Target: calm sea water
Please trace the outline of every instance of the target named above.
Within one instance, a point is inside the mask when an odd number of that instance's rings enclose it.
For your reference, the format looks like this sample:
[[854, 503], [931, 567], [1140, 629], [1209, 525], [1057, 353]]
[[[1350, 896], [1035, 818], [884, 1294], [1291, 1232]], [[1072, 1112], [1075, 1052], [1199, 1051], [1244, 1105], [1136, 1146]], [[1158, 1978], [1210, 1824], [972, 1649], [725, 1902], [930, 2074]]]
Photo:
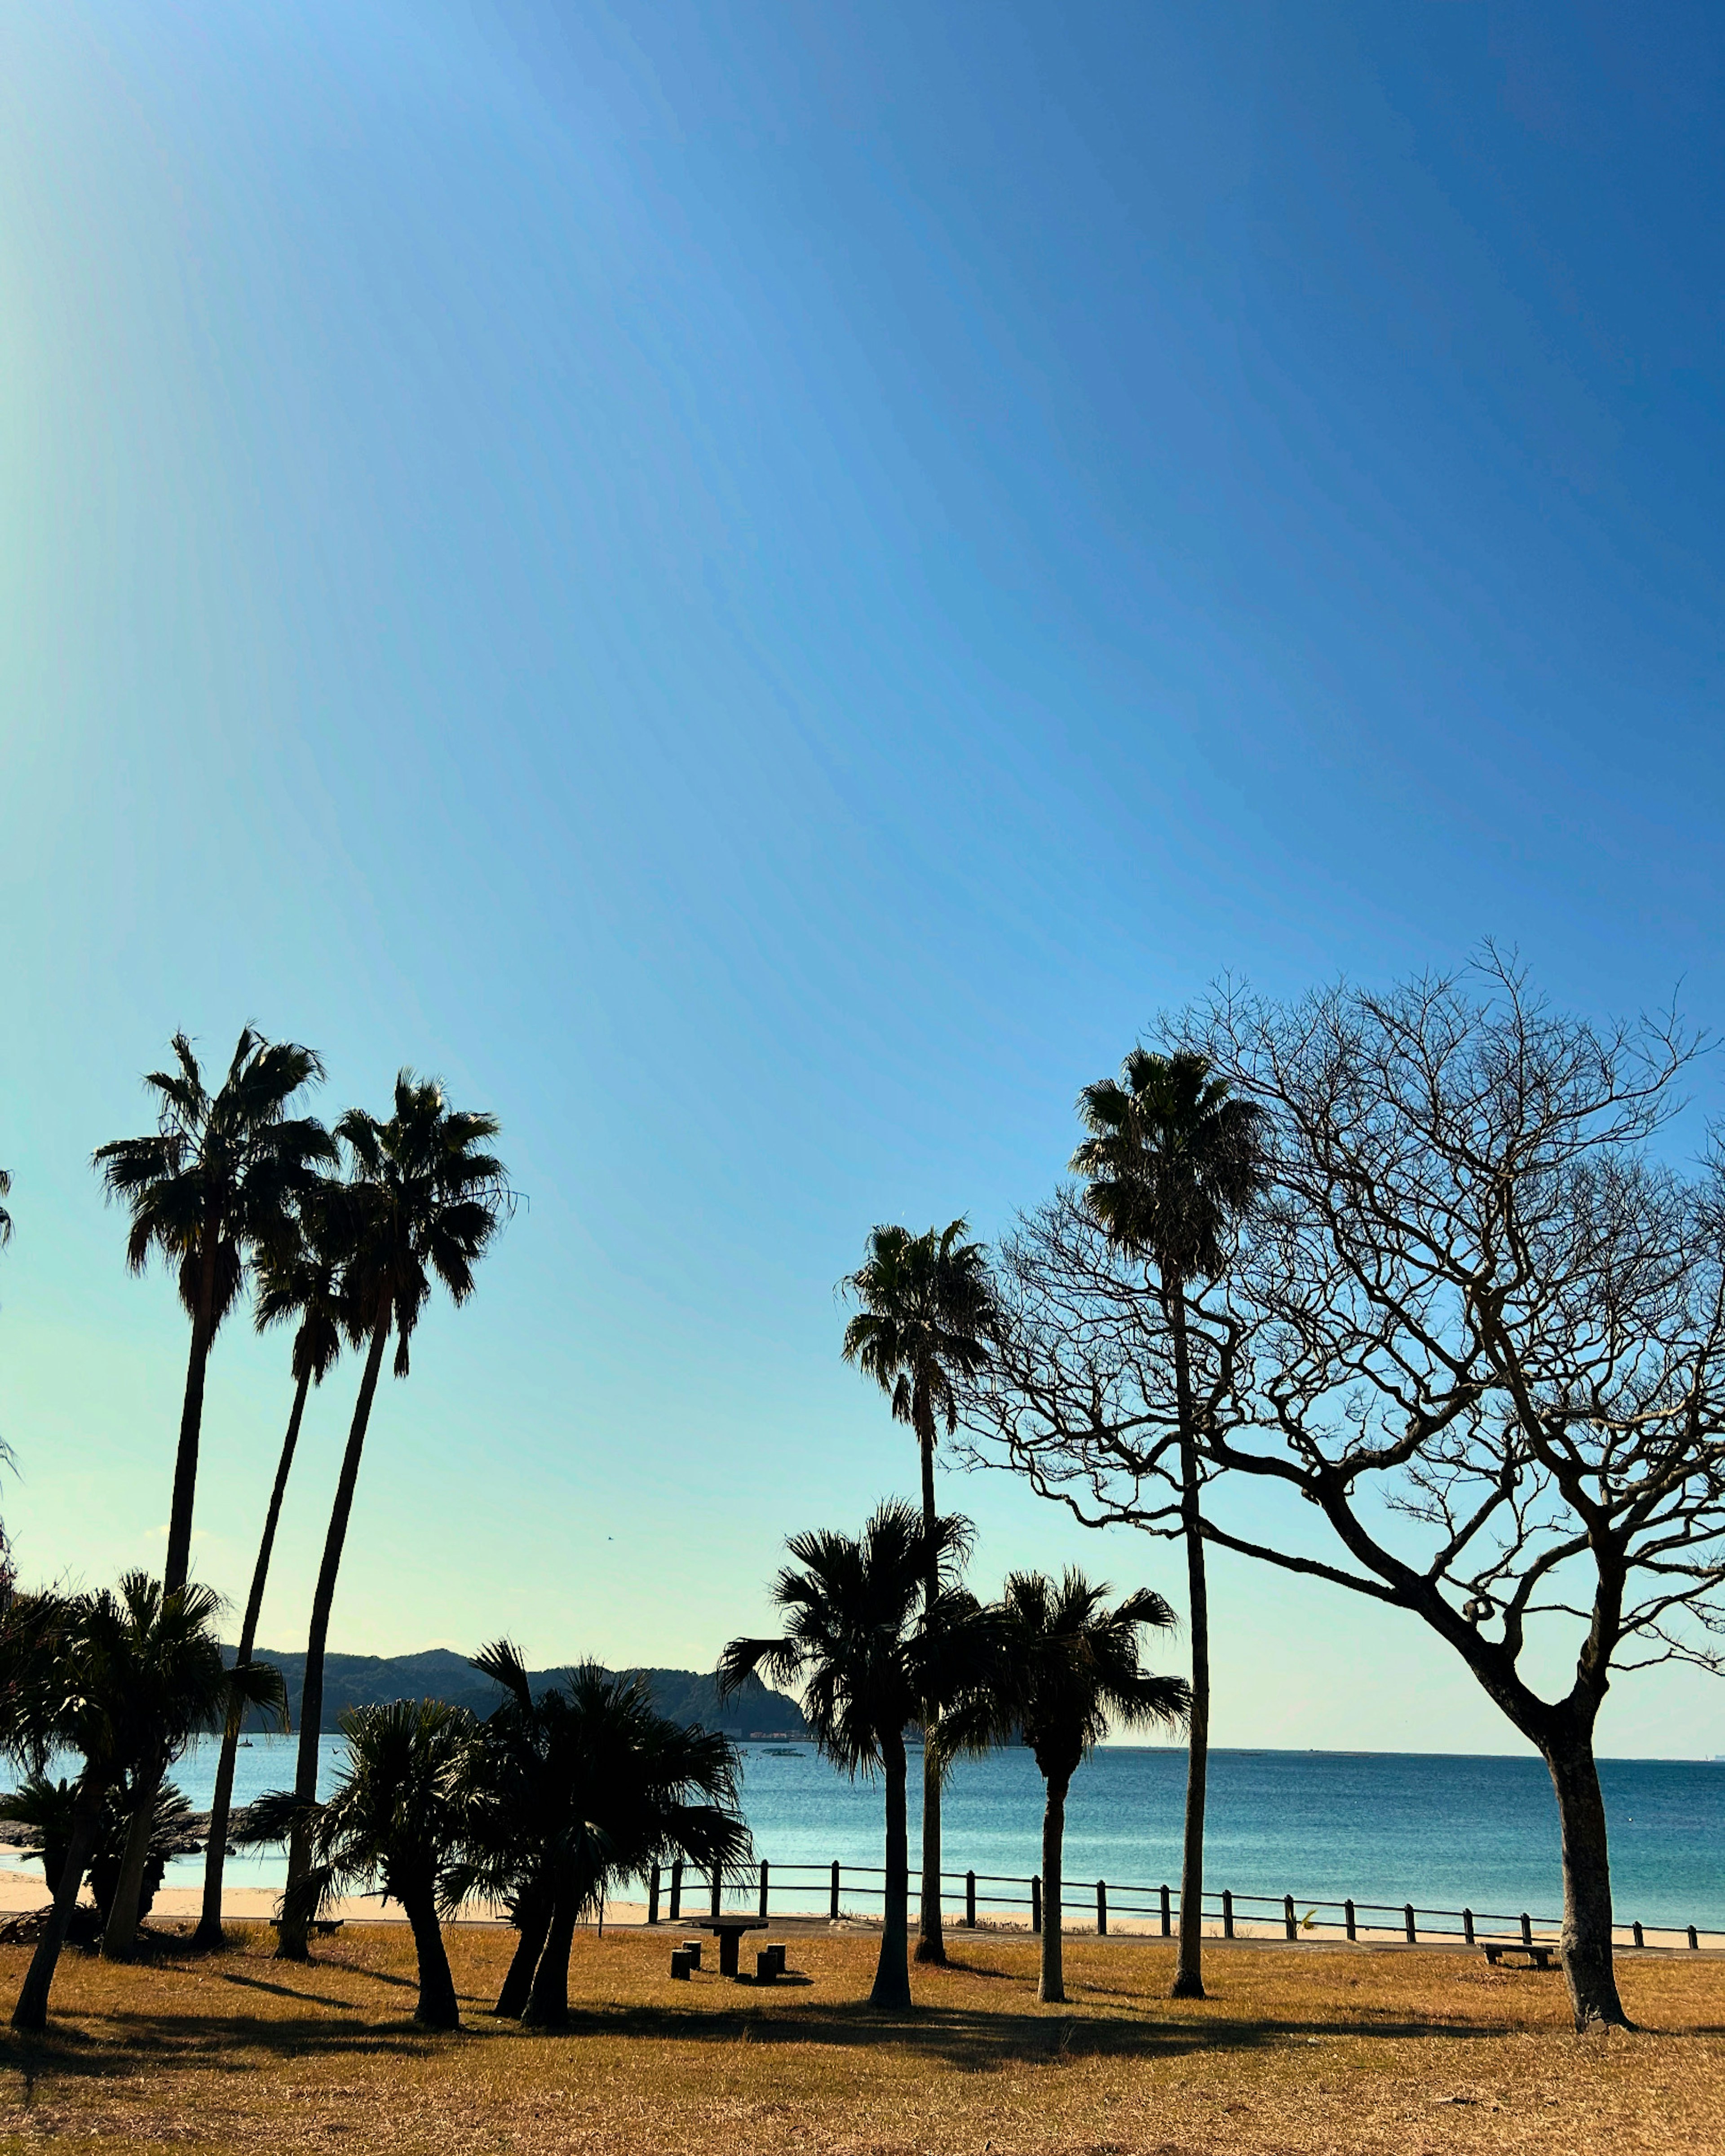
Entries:
[[[1553, 1915], [1562, 1907], [1556, 1804], [1542, 1763], [1517, 1758], [1227, 1750], [1212, 1753], [1206, 1871], [1213, 1890], [1440, 1908]], [[1604, 1760], [1599, 1766], [1610, 1818], [1615, 1910], [1620, 1922], [1725, 1930], [1725, 1763]], [[1081, 1768], [1068, 1800], [1066, 1878], [1152, 1887], [1178, 1881], [1185, 1759], [1177, 1749], [1107, 1747]], [[772, 1748], [746, 1747], [742, 1801], [757, 1849], [774, 1866], [880, 1864], [882, 1800], [878, 1785], [848, 1783], [807, 1747]], [[1024, 1878], [1040, 1868], [1040, 1781], [1029, 1753], [1019, 1748], [958, 1764], [942, 1807], [948, 1869]], [[262, 1738], [239, 1753], [236, 1802], [292, 1782], [294, 1740]], [[182, 1762], [176, 1778], [197, 1809], [208, 1804], [215, 1751], [206, 1746]], [[280, 1884], [283, 1861], [275, 1854], [230, 1862], [231, 1884]], [[340, 1767], [341, 1739], [323, 1740], [322, 1781], [327, 1788]], [[196, 1881], [200, 1859], [175, 1865], [174, 1884]]]

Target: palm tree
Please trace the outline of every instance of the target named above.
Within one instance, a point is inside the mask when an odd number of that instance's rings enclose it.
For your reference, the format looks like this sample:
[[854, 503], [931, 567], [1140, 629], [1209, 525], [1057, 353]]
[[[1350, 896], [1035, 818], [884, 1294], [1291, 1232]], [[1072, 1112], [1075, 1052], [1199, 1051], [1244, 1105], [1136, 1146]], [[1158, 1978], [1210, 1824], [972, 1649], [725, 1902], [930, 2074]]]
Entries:
[[1187, 1559], [1193, 1667], [1178, 1948], [1173, 1996], [1204, 1997], [1201, 1960], [1204, 1830], [1207, 1775], [1209, 1680], [1207, 1585], [1200, 1498], [1200, 1439], [1191, 1379], [1188, 1318], [1188, 1286], [1214, 1278], [1226, 1267], [1228, 1237], [1266, 1185], [1260, 1109], [1233, 1096], [1226, 1080], [1212, 1076], [1206, 1058], [1184, 1050], [1167, 1057], [1137, 1046], [1125, 1059], [1120, 1080], [1099, 1081], [1080, 1094], [1078, 1114], [1090, 1134], [1074, 1152], [1070, 1166], [1086, 1180], [1083, 1202], [1111, 1240], [1146, 1264], [1170, 1331], [1174, 1359], [1183, 1533]]
[[[69, 1855], [78, 1795], [77, 1782], [34, 1770], [13, 1789], [0, 1794], [0, 1817], [25, 1829], [30, 1838], [26, 1845], [39, 1856], [50, 1894], [59, 1884]], [[164, 1783], [156, 1792], [141, 1913], [147, 1914], [168, 1862], [175, 1856], [193, 1853], [203, 1845], [193, 1831], [194, 1815], [182, 1792], [173, 1783]], [[87, 1869], [99, 1930], [105, 1924], [119, 1881], [134, 1806], [131, 1793], [123, 1780], [110, 1789]]]
[[[68, 1832], [68, 1851], [49, 1917], [13, 2015], [13, 2027], [33, 2031], [44, 2028], [51, 1983], [77, 1896], [100, 1834], [105, 1808], [116, 1789], [131, 1782], [131, 1818], [104, 1943], [105, 1952], [130, 1952], [133, 1934], [117, 1935], [116, 1921], [129, 1906], [133, 1923], [155, 1825], [155, 1801], [169, 1765], [189, 1741], [253, 1706], [273, 1711], [285, 1721], [285, 1697], [279, 1673], [262, 1665], [231, 1674], [224, 1668], [213, 1622], [220, 1604], [212, 1590], [196, 1585], [168, 1593], [151, 1577], [135, 1571], [110, 1589], [66, 1599], [33, 1598], [19, 1636], [0, 1641], [8, 1707], [3, 1735], [8, 1750], [39, 1765], [54, 1750], [74, 1753], [82, 1759]], [[136, 1793], [151, 1792], [147, 1811]]]
[[[321, 1183], [302, 1196], [286, 1233], [261, 1252], [256, 1262], [255, 1320], [259, 1332], [285, 1322], [295, 1325], [290, 1360], [295, 1390], [238, 1643], [234, 1666], [249, 1666], [254, 1650], [278, 1523], [310, 1387], [321, 1383], [339, 1358], [342, 1337], [339, 1278], [347, 1224], [341, 1188]], [[229, 1818], [241, 1725], [237, 1720], [224, 1731], [212, 1801], [201, 1917], [195, 1936], [198, 1944], [217, 1948], [222, 1943], [222, 1897]]]
[[[3, 1248], [11, 1240], [13, 1226], [11, 1215], [3, 1204], [0, 1204], [0, 1248]], [[0, 1201], [9, 1196], [12, 1186], [12, 1176], [9, 1171], [0, 1169]]]
[[428, 2029], [454, 2030], [459, 2026], [458, 2002], [442, 1934], [441, 1917], [459, 1903], [458, 1871], [470, 1838], [478, 1783], [471, 1768], [479, 1739], [477, 1724], [467, 1710], [439, 1701], [404, 1701], [348, 1711], [341, 1719], [348, 1753], [345, 1771], [328, 1801], [308, 1804], [295, 1793], [274, 1791], [249, 1808], [241, 1838], [249, 1843], [279, 1843], [292, 1832], [305, 1836], [312, 1861], [288, 1887], [284, 1908], [305, 1931], [330, 1901], [345, 1893], [377, 1889], [401, 1904], [416, 1945], [419, 1989], [414, 2019]]
[[[992, 1696], [1004, 1686], [997, 1625], [957, 1583], [970, 1540], [968, 1523], [956, 1517], [937, 1517], [932, 1532], [918, 1509], [899, 1500], [880, 1504], [857, 1539], [829, 1530], [794, 1536], [786, 1545], [798, 1568], [783, 1568], [772, 1588], [772, 1600], [788, 1614], [783, 1637], [734, 1640], [724, 1649], [717, 1668], [721, 1697], [734, 1691], [757, 1669], [778, 1684], [804, 1683], [803, 1712], [821, 1752], [851, 1777], [883, 1773], [885, 1783], [885, 1906], [881, 1946], [870, 2004], [889, 2010], [909, 2008], [906, 1727], [920, 1716], [964, 1709], [971, 1696]], [[937, 1586], [932, 1605], [925, 1594], [931, 1573]]]
[[737, 1748], [719, 1733], [677, 1724], [655, 1712], [644, 1683], [585, 1664], [534, 1699], [519, 1651], [506, 1640], [485, 1649], [474, 1664], [505, 1688], [506, 1698], [484, 1726], [484, 1745], [475, 1761], [483, 1792], [475, 1861], [462, 1889], [510, 1902], [522, 1934], [495, 2011], [544, 2027], [567, 2025], [569, 1964], [575, 1925], [625, 1880], [679, 1856], [720, 1876], [747, 1859], [750, 1835], [737, 1813]]
[[[919, 1445], [926, 1547], [932, 1552], [935, 1520], [934, 1460], [939, 1419], [951, 1436], [957, 1421], [957, 1383], [976, 1375], [989, 1360], [986, 1337], [993, 1307], [985, 1248], [964, 1240], [968, 1224], [962, 1218], [916, 1237], [900, 1226], [877, 1226], [869, 1236], [864, 1263], [843, 1285], [862, 1306], [846, 1327], [841, 1353], [887, 1393], [895, 1418], [913, 1427]], [[931, 1742], [924, 1742], [922, 1893], [916, 1959], [944, 1963], [941, 1894], [941, 1771]], [[925, 1607], [932, 1610], [941, 1589], [932, 1556], [925, 1581]], [[928, 1715], [923, 1714], [926, 1739], [933, 1738]]]
[[1105, 1604], [1111, 1590], [1070, 1568], [1058, 1584], [1032, 1571], [1009, 1574], [999, 1613], [1005, 1636], [1008, 1682], [993, 1698], [974, 1698], [962, 1716], [942, 1719], [943, 1743], [1001, 1741], [1016, 1727], [1031, 1748], [1046, 1785], [1042, 1841], [1042, 1918], [1040, 1999], [1050, 2003], [1065, 2001], [1062, 1956], [1062, 1871], [1065, 1801], [1071, 1778], [1085, 1758], [1116, 1722], [1132, 1730], [1183, 1721], [1189, 1704], [1189, 1687], [1183, 1679], [1154, 1675], [1139, 1663], [1139, 1628], [1168, 1628], [1176, 1620], [1163, 1599], [1147, 1589], [1133, 1593], [1111, 1611]]
[[208, 1092], [190, 1040], [178, 1032], [172, 1043], [178, 1069], [151, 1073], [145, 1081], [161, 1104], [157, 1132], [102, 1146], [93, 1157], [109, 1199], [125, 1201], [132, 1214], [126, 1252], [130, 1270], [141, 1273], [154, 1252], [177, 1270], [180, 1298], [192, 1321], [192, 1336], [175, 1470], [163, 1582], [171, 1594], [187, 1578], [206, 1367], [215, 1334], [239, 1295], [248, 1257], [258, 1244], [279, 1232], [285, 1209], [316, 1168], [336, 1158], [331, 1140], [318, 1122], [286, 1114], [295, 1095], [325, 1073], [316, 1053], [293, 1043], [269, 1043], [249, 1024], [242, 1031], [225, 1079], [214, 1094]]
[[248, 1704], [256, 1705], [286, 1729], [285, 1691], [280, 1674], [266, 1664], [228, 1671], [214, 1629], [223, 1602], [212, 1589], [193, 1583], [170, 1594], [146, 1573], [126, 1575], [120, 1586], [130, 1653], [124, 1673], [127, 1695], [123, 1719], [131, 1736], [125, 1764], [133, 1810], [123, 1857], [104, 1931], [102, 1949], [105, 1958], [126, 1960], [133, 1956], [160, 1787], [168, 1770], [194, 1737], [215, 1732], [243, 1719]]
[[[449, 1108], [439, 1085], [403, 1070], [396, 1080], [393, 1116], [383, 1122], [359, 1109], [344, 1113], [335, 1131], [348, 1155], [347, 1252], [341, 1275], [341, 1305], [347, 1336], [367, 1352], [314, 1595], [301, 1700], [295, 1792], [305, 1805], [316, 1799], [324, 1662], [331, 1608], [368, 1423], [385, 1348], [393, 1330], [396, 1337], [395, 1376], [408, 1376], [411, 1337], [437, 1279], [458, 1306], [474, 1291], [474, 1268], [498, 1232], [514, 1201], [502, 1162], [484, 1147], [500, 1127], [495, 1116]], [[284, 1906], [277, 1951], [281, 1958], [305, 1959], [306, 1931], [295, 1903]], [[310, 1864], [310, 1846], [302, 1827], [290, 1843], [290, 1883]]]

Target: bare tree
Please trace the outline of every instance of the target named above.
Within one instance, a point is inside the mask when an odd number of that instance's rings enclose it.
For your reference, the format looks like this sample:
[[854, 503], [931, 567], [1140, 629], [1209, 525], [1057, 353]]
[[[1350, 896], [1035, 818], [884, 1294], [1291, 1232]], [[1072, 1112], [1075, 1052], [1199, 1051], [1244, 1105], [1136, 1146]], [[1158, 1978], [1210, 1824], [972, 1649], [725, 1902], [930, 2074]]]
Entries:
[[[1615, 1982], [1607, 1825], [1593, 1751], [1597, 1717], [1614, 1674], [1666, 1661], [1725, 1666], [1725, 1173], [1716, 1158], [1683, 1172], [1658, 1148], [1698, 1044], [1672, 1019], [1601, 1026], [1554, 1012], [1491, 952], [1472, 973], [1414, 981], [1381, 996], [1341, 987], [1287, 1004], [1224, 994], [1167, 1025], [1168, 1043], [1198, 1050], [1264, 1110], [1273, 1183], [1198, 1337], [1208, 1343], [1206, 1540], [1420, 1616], [1461, 1656], [1491, 1698], [1547, 1761], [1560, 1815], [1564, 1905], [1562, 1953], [1577, 2026], [1626, 2020]], [[1170, 1511], [1167, 1353], [1142, 1291], [1076, 1232], [1070, 1205], [1034, 1215], [1007, 1255], [1001, 1389], [966, 1410], [983, 1453], [1009, 1459], [1081, 1517], [1164, 1527]], [[1228, 1491], [1256, 1489], [1248, 1525]]]

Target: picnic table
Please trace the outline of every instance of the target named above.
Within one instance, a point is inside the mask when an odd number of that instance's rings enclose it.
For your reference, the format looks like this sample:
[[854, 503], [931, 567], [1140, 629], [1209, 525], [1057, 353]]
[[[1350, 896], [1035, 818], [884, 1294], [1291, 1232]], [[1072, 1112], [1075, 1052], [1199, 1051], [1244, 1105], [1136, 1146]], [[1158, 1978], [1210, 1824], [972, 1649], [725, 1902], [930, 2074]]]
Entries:
[[1517, 1940], [1502, 1940], [1483, 1943], [1482, 1950], [1487, 1964], [1495, 1967], [1502, 1955], [1508, 1954], [1525, 1956], [1530, 1966], [1543, 1971], [1548, 1969], [1558, 1948], [1550, 1943], [1522, 1942]]
[[719, 1943], [721, 1974], [737, 1979], [739, 1974], [739, 1955], [742, 1934], [749, 1931], [769, 1929], [769, 1920], [761, 1916], [744, 1912], [727, 1912], [685, 1919], [695, 1928], [716, 1933]]

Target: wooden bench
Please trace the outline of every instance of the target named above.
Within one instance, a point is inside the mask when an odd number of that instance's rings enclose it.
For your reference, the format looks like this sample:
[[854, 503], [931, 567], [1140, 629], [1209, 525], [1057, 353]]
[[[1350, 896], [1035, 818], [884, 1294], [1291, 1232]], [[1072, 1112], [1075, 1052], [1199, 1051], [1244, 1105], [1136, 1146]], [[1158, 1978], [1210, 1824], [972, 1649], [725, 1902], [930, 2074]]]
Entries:
[[1547, 1970], [1558, 1950], [1556, 1947], [1548, 1943], [1526, 1943], [1517, 1940], [1502, 1940], [1482, 1944], [1482, 1952], [1488, 1964], [1496, 1966], [1505, 1954], [1525, 1957], [1529, 1966], [1542, 1971]]

